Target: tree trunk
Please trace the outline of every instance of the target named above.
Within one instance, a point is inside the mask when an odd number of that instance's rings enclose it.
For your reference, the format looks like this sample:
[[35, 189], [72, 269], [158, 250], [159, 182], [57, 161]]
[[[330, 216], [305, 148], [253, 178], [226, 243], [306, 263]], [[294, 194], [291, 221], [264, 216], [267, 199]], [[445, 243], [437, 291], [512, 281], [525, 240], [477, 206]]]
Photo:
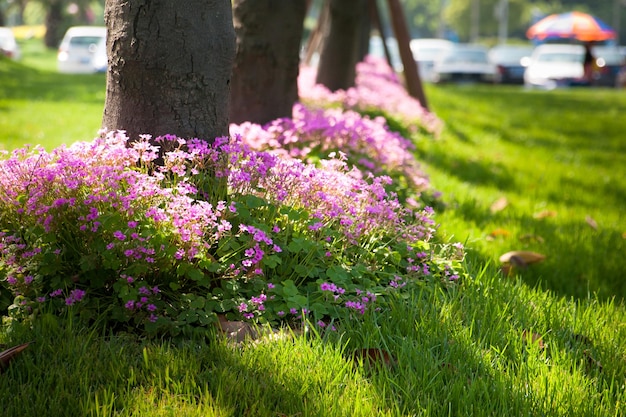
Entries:
[[63, 1], [52, 1], [48, 6], [48, 7], [45, 19], [46, 32], [44, 36], [44, 43], [47, 48], [58, 48], [62, 37], [61, 28], [63, 20]]
[[410, 37], [405, 18], [403, 9], [399, 0], [387, 0], [390, 12], [394, 33], [398, 43], [399, 52], [403, 65], [404, 76], [408, 93], [419, 101], [423, 108], [428, 109], [428, 105], [419, 74], [416, 61], [414, 59], [410, 47]]
[[299, 67], [299, 53], [303, 30], [303, 24], [306, 8], [306, 0], [233, 0], [233, 17], [235, 30], [237, 37], [237, 52], [233, 69], [230, 120], [233, 124], [248, 121], [263, 124], [280, 117], [291, 117], [293, 104], [298, 100], [297, 80]]
[[361, 27], [368, 13], [367, 0], [330, 0], [330, 27], [324, 39], [317, 75], [317, 83], [324, 85], [332, 91], [349, 88], [355, 85], [356, 67], [359, 55], [361, 36]]
[[154, 137], [166, 134], [172, 134], [185, 138], [198, 138], [211, 142], [217, 137], [228, 135], [229, 109], [229, 87], [235, 50], [235, 38], [230, 0], [188, 0], [182, 1], [160, 0], [106, 0], [105, 19], [107, 27], [107, 52], [109, 59], [106, 99], [102, 126], [110, 130], [125, 130], [132, 141], [142, 134], [150, 134]]

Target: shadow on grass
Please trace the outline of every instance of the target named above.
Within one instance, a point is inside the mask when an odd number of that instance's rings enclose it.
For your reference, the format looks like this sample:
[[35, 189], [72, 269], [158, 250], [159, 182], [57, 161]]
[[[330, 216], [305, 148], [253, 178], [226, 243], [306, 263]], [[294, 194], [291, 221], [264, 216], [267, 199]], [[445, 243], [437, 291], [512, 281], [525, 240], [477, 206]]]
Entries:
[[0, 86], [0, 97], [5, 100], [50, 101], [78, 101], [88, 103], [102, 103], [106, 87], [106, 74], [63, 74], [39, 70], [3, 58], [0, 61], [0, 76], [4, 79]]
[[493, 186], [503, 190], [510, 190], [514, 189], [516, 185], [514, 177], [506, 166], [500, 163], [484, 160], [477, 156], [473, 157], [463, 158], [455, 157], [440, 150], [431, 149], [427, 153], [418, 149], [418, 160], [424, 161], [428, 164], [433, 166], [464, 182], [485, 186]]

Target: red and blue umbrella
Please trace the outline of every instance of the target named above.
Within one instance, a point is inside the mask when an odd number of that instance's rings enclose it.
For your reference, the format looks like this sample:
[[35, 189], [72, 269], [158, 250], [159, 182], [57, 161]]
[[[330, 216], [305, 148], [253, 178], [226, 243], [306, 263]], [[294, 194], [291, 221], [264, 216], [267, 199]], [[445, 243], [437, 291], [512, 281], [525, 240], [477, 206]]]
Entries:
[[616, 38], [616, 32], [607, 24], [598, 18], [589, 14], [575, 11], [566, 13], [549, 15], [536, 23], [528, 29], [526, 34], [529, 39], [536, 41], [540, 41], [562, 39], [576, 40], [584, 42], [593, 42], [604, 41]]

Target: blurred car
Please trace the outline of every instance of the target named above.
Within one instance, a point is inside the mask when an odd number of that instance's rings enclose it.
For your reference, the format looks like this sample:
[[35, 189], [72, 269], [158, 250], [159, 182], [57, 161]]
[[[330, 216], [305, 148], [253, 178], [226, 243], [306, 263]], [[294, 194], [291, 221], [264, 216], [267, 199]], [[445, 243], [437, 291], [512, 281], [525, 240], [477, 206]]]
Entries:
[[420, 38], [410, 40], [410, 47], [413, 57], [417, 64], [421, 80], [428, 82], [433, 82], [433, 71], [434, 63], [441, 54], [453, 46], [455, 44], [447, 39], [427, 38]]
[[496, 76], [496, 67], [490, 61], [488, 57], [488, 48], [479, 45], [463, 44], [455, 44], [438, 57], [433, 67], [433, 75], [432, 79], [434, 83], [457, 82], [477, 82], [494, 83]]
[[100, 42], [96, 45], [96, 49], [93, 55], [92, 60], [92, 64], [95, 72], [106, 72], [108, 68], [108, 60], [106, 48], [106, 36], [100, 40]]
[[5, 27], [0, 27], [0, 54], [1, 54], [11, 59], [16, 60], [20, 59], [21, 55], [21, 51], [16, 41], [15, 37], [11, 28]]
[[584, 57], [584, 46], [576, 44], [543, 44], [536, 47], [531, 56], [529, 64], [524, 73], [524, 82], [525, 86], [549, 89], [585, 84], [583, 63]]
[[592, 48], [592, 53], [596, 59], [596, 63], [593, 78], [593, 86], [616, 87], [622, 87], [623, 83], [620, 79], [620, 73], [625, 72], [626, 64], [626, 58], [621, 52], [619, 47], [615, 46], [597, 46]]
[[496, 67], [497, 71], [496, 80], [497, 83], [524, 84], [524, 73], [534, 48], [532, 46], [516, 45], [498, 45], [493, 47], [489, 51], [489, 58]]
[[101, 41], [106, 38], [106, 27], [96, 26], [77, 26], [68, 28], [60, 44], [57, 56], [57, 68], [60, 73], [93, 73], [97, 71], [94, 65], [94, 57]]

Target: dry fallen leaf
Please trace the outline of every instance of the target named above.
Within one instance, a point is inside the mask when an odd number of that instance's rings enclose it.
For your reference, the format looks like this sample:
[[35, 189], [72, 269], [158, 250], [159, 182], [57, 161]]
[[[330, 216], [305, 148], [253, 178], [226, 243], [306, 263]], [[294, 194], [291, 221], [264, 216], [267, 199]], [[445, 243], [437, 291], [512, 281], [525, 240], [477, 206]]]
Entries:
[[533, 217], [536, 219], [540, 219], [552, 217], [556, 217], [557, 216], [557, 212], [553, 210], [544, 210], [533, 214]]
[[391, 366], [396, 363], [394, 359], [390, 353], [384, 350], [376, 348], [364, 348], [356, 350], [353, 354], [353, 359], [356, 361], [362, 361], [364, 364], [371, 365], [369, 366], [379, 364], [387, 366]]
[[501, 197], [493, 203], [490, 207], [490, 209], [491, 213], [495, 213], [503, 210], [509, 205], [508, 201], [506, 197]]
[[527, 343], [533, 343], [531, 344], [537, 343], [540, 350], [543, 350], [545, 346], [541, 335], [537, 333], [533, 332], [532, 333], [525, 330], [523, 330], [522, 335], [523, 340]]
[[597, 222], [590, 216], [586, 215], [585, 220], [589, 226], [590, 226], [595, 230], [597, 230], [598, 226]]
[[218, 315], [218, 328], [231, 342], [240, 343], [249, 340], [253, 340], [258, 338], [258, 333], [249, 323], [241, 321], [230, 321], [223, 315]]
[[588, 366], [593, 368], [594, 367], [599, 371], [603, 371], [603, 367], [600, 361], [595, 359], [589, 349], [585, 349], [584, 351], [583, 349], [583, 354], [587, 361]]
[[28, 342], [23, 344], [15, 346], [0, 353], [0, 372], [7, 368], [11, 360], [20, 353], [33, 342]]
[[519, 240], [523, 242], [533, 242], [544, 243], [544, 240], [542, 236], [531, 234], [524, 234], [519, 237]]
[[507, 230], [506, 229], [498, 228], [489, 233], [488, 237], [487, 235], [487, 240], [492, 240], [497, 237], [506, 237], [510, 236], [511, 233]]
[[510, 251], [500, 256], [499, 261], [503, 263], [510, 263], [514, 264], [518, 263], [522, 263], [525, 265], [540, 262], [546, 259], [546, 256], [535, 252], [529, 251]]

